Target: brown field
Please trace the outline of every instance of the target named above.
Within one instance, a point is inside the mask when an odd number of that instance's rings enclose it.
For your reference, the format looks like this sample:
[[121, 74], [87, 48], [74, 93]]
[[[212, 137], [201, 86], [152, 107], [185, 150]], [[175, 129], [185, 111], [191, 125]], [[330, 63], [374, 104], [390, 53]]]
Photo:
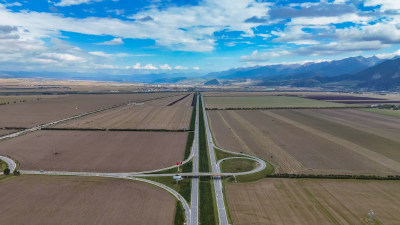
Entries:
[[118, 172], [125, 172], [144, 171], [156, 169], [174, 165], [176, 161], [183, 160], [187, 136], [186, 132], [150, 132], [100, 131], [37, 131], [37, 132], [0, 142], [0, 154], [9, 156], [16, 160], [20, 163], [21, 169], [30, 170], [34, 170], [83, 171]]
[[70, 128], [98, 128], [131, 129], [157, 129], [176, 130], [181, 129], [184, 127], [189, 127], [190, 120], [192, 113], [192, 106], [193, 94], [192, 94], [170, 106], [167, 106], [188, 94], [156, 100], [149, 101], [139, 105], [130, 105], [110, 110], [73, 120], [58, 125], [55, 127]]
[[[400, 224], [400, 181], [369, 181], [347, 180], [287, 179], [277, 179], [264, 179], [257, 182], [238, 184], [228, 184], [226, 187], [226, 193], [230, 214], [235, 225], [259, 225], [263, 224], [286, 225], [309, 225], [313, 224], [324, 225], [338, 224], [336, 225], [377, 224]], [[368, 213], [372, 208], [375, 214], [373, 223], [368, 222]]]
[[398, 174], [400, 170], [400, 119], [398, 118], [350, 109], [299, 109], [297, 110], [278, 110], [224, 111], [208, 111], [214, 136], [218, 145], [225, 148], [243, 152], [260, 157], [271, 162], [277, 166], [276, 171], [280, 173], [352, 174], [374, 174], [379, 175]]
[[19, 130], [10, 130], [0, 129], [0, 136], [1, 136], [12, 133], [17, 131]]
[[89, 177], [34, 176], [21, 176], [4, 180], [0, 182], [0, 193], [13, 193], [11, 194], [1, 194], [0, 201], [3, 205], [0, 215], [2, 224], [6, 224], [21, 225], [26, 224], [91, 225], [89, 224], [97, 225], [102, 224], [106, 225], [135, 224], [173, 224], [176, 202], [174, 198], [166, 192], [149, 184], [131, 181], [107, 178]]
[[36, 125], [47, 123], [97, 109], [106, 107], [131, 101], [136, 101], [166, 96], [177, 95], [177, 93], [146, 93], [144, 94], [124, 94], [78, 95], [62, 95], [52, 98], [43, 98], [42, 100], [22, 103], [18, 104], [0, 105], [0, 127], [32, 127]]
[[219, 92], [205, 92], [201, 94], [205, 96], [222, 97], [236, 97], [259, 96], [274, 96], [279, 95], [284, 96], [288, 96], [305, 97], [305, 98], [318, 96], [318, 99], [322, 100], [322, 98], [326, 100], [330, 99], [333, 100], [332, 98], [336, 99], [341, 98], [349, 99], [360, 98], [367, 98], [380, 99], [385, 100], [400, 101], [400, 94], [386, 94], [364, 93], [360, 94], [356, 93], [349, 93], [327, 92], [290, 92], [286, 91], [278, 92], [264, 91], [266, 92], [256, 91], [249, 92], [231, 91], [223, 91]]

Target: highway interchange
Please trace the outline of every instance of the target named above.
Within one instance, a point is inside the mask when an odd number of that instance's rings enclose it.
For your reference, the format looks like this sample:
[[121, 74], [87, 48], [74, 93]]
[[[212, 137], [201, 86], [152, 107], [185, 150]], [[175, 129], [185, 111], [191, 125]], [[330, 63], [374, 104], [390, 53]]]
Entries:
[[[229, 225], [223, 193], [222, 177], [245, 175], [260, 172], [266, 168], [266, 163], [262, 160], [258, 158], [241, 153], [233, 152], [219, 147], [214, 144], [206, 112], [203, 98], [197, 97], [197, 103], [200, 99], [203, 104], [202, 108], [204, 117], [208, 147], [208, 152], [212, 170], [211, 172], [199, 172], [199, 110], [199, 104], [196, 104], [196, 114], [194, 135], [194, 139], [190, 156], [182, 162], [185, 164], [192, 160], [193, 166], [191, 173], [179, 173], [183, 177], [192, 177], [192, 183], [190, 207], [186, 200], [175, 190], [163, 184], [142, 178], [145, 177], [173, 177], [176, 173], [153, 174], [156, 172], [178, 167], [175, 165], [165, 168], [149, 171], [122, 173], [107, 173], [85, 172], [55, 171], [46, 171], [20, 170], [21, 174], [59, 175], [78, 176], [90, 176], [116, 178], [133, 180], [148, 183], [154, 185], [167, 191], [173, 195], [177, 200], [181, 202], [185, 212], [186, 224], [191, 225], [199, 225], [199, 176], [209, 176], [213, 177], [213, 181], [216, 200], [219, 224], [224, 225]], [[220, 168], [220, 162], [235, 158], [244, 158], [253, 160], [257, 162], [258, 167], [250, 171], [235, 173], [221, 173]], [[38, 126], [14, 133], [0, 137], [0, 140], [17, 137], [26, 133], [33, 132], [52, 125], [69, 120], [121, 106], [126, 104], [113, 106], [85, 113], [64, 119]], [[237, 157], [232, 157], [221, 159], [217, 163], [214, 149], [237, 155]], [[11, 173], [16, 169], [17, 165], [11, 158], [4, 156], [0, 156], [0, 160], [8, 164]]]

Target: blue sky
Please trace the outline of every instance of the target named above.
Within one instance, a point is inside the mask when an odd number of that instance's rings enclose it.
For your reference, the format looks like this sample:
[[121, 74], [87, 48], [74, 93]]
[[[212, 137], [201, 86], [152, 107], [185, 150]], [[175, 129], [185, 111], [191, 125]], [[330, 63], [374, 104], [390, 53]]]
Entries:
[[0, 0], [0, 71], [50, 71], [99, 72], [115, 74], [178, 73], [199, 74], [239, 67], [271, 64], [315, 61], [339, 59], [351, 56], [369, 56], [376, 55], [381, 58], [390, 58], [400, 54], [400, 0], [325, 0], [303, 1], [211, 0], [192, 1], [134, 0], [30, 0], [24, 1]]

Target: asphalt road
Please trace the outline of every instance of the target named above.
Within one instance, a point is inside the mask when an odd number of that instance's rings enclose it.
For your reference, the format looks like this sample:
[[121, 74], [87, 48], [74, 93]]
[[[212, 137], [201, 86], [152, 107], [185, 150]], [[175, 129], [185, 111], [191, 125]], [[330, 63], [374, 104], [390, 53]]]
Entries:
[[[190, 221], [186, 221], [190, 225], [198, 225], [199, 217], [198, 203], [199, 201], [199, 178], [197, 177], [192, 177], [191, 198], [191, 212]], [[196, 112], [195, 127], [194, 139], [192, 147], [193, 164], [192, 171], [194, 173], [198, 173], [199, 169], [198, 163], [199, 159], [198, 145], [199, 127], [199, 96], [197, 96]]]
[[[223, 188], [221, 178], [222, 177], [216, 176], [213, 181], [214, 185], [214, 189], [216, 198], [217, 207], [219, 223], [221, 225], [227, 225], [229, 224], [225, 207], [224, 197], [223, 192]], [[203, 109], [204, 120], [205, 124], [208, 143], [208, 148], [212, 170], [213, 174], [219, 174], [220, 170], [219, 166], [216, 161], [215, 157], [214, 146], [212, 135], [209, 126], [207, 114], [205, 108], [203, 97], [201, 97], [201, 98]]]
[[[0, 156], [0, 160], [4, 161], [8, 166], [8, 169], [9, 167], [11, 173], [13, 173], [13, 171], [14, 171], [16, 167], [16, 163], [11, 159], [7, 157], [3, 156]], [[2, 172], [1, 173], [2, 175]]]

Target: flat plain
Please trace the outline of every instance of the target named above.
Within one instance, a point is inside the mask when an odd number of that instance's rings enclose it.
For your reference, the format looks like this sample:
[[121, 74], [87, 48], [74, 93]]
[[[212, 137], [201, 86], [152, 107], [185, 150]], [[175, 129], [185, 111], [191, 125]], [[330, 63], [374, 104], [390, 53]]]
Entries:
[[0, 129], [0, 136], [1, 136], [12, 133], [17, 131], [19, 130], [11, 129], [6, 129], [8, 130], [4, 129]]
[[193, 98], [193, 94], [185, 94], [161, 99], [144, 102], [143, 104], [133, 104], [106, 111], [74, 120], [59, 124], [55, 127], [62, 128], [90, 128], [135, 129], [154, 129], [177, 130], [181, 129], [184, 127], [189, 127], [190, 118], [193, 110], [192, 104]]
[[400, 170], [400, 119], [398, 118], [350, 109], [283, 109], [276, 110], [209, 110], [208, 114], [210, 118], [212, 130], [217, 145], [224, 148], [246, 153], [260, 157], [275, 164], [278, 173], [345, 174], [382, 175], [398, 174]]
[[16, 225], [29, 224], [52, 224], [67, 225], [74, 224], [78, 225], [105, 224], [109, 225], [132, 224], [155, 224], [163, 225], [173, 224], [176, 201], [170, 194], [152, 185], [138, 182], [109, 178], [87, 177], [53, 176], [28, 176], [23, 176], [3, 179], [0, 183], [0, 192], [5, 194], [0, 195], [0, 201], [3, 205], [0, 215], [2, 224], [12, 224]]
[[303, 98], [288, 96], [236, 96], [230, 97], [222, 96], [220, 97], [205, 97], [206, 108], [220, 109], [233, 108], [295, 108], [299, 107], [303, 108], [316, 107], [342, 107], [346, 105], [342, 104], [315, 100]]
[[[400, 224], [400, 204], [400, 181], [375, 181], [341, 180], [297, 179], [285, 179], [271, 178], [261, 180], [257, 182], [238, 184], [233, 183], [226, 185], [226, 194], [231, 216], [234, 224], [239, 225], [259, 225], [263, 224], [286, 225], [296, 224], [301, 225], [318, 224], [322, 225], [335, 224], [339, 225], [362, 224]], [[373, 222], [368, 222], [368, 214], [372, 208], [374, 212]]]
[[361, 110], [366, 111], [380, 114], [387, 115], [391, 116], [400, 117], [400, 110], [381, 109], [377, 108], [366, 108], [368, 109], [363, 109]]
[[18, 161], [21, 165], [21, 169], [30, 170], [84, 171], [113, 172], [128, 172], [152, 170], [174, 165], [176, 161], [183, 161], [184, 153], [187, 137], [187, 132], [137, 132], [115, 131], [50, 131], [38, 131], [16, 138], [7, 140], [0, 142], [0, 154], [9, 156]]
[[41, 124], [54, 121], [98, 109], [132, 101], [141, 101], [153, 98], [165, 97], [167, 96], [176, 95], [176, 93], [143, 93], [141, 94], [100, 94], [92, 95], [88, 94], [82, 95], [61, 95], [50, 98], [43, 98], [38, 101], [29, 101], [22, 103], [14, 104], [0, 105], [0, 127], [32, 127]]

